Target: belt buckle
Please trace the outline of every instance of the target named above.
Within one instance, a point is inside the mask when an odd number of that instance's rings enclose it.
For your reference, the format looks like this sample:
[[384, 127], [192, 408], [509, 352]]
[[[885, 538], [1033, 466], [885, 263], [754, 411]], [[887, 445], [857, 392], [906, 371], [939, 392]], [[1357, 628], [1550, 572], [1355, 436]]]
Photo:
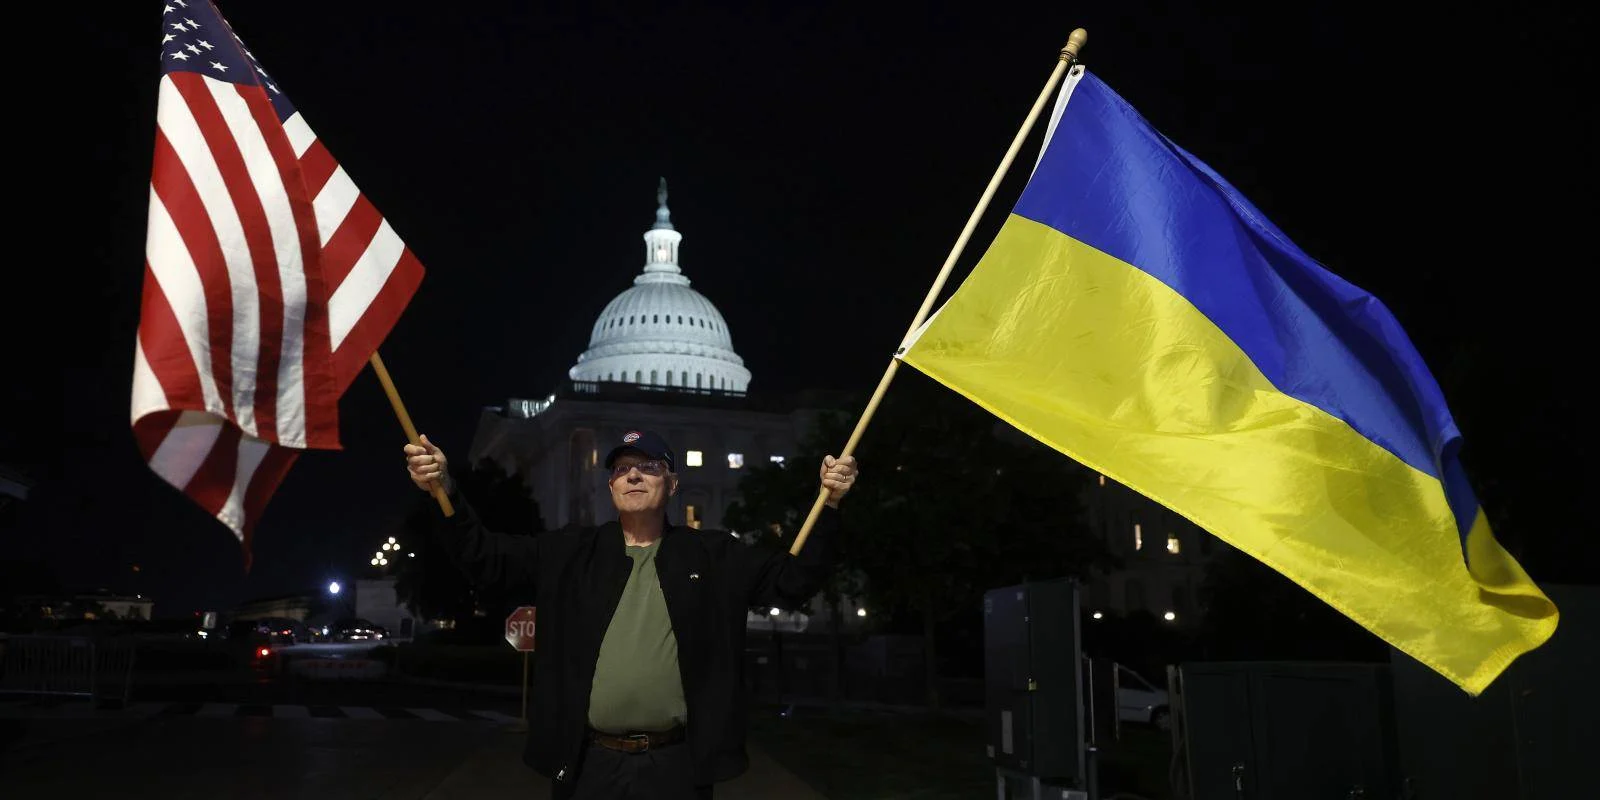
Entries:
[[638, 752], [647, 752], [650, 748], [650, 738], [649, 734], [643, 733], [628, 734], [623, 738], [641, 743], [642, 746]]

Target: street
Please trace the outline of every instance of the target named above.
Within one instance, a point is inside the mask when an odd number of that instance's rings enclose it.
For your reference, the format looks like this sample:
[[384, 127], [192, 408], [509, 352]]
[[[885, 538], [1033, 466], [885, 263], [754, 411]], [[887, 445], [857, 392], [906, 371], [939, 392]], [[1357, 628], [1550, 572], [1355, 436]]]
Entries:
[[[172, 798], [494, 798], [541, 798], [547, 796], [547, 782], [520, 762], [524, 734], [516, 730], [518, 697], [513, 693], [387, 682], [274, 680], [229, 672], [206, 681], [171, 678], [138, 685], [127, 708], [94, 708], [84, 699], [0, 697], [0, 767], [7, 799], [97, 796]], [[718, 798], [789, 798], [818, 800], [822, 797], [753, 748], [751, 770], [738, 780], [718, 786]]]

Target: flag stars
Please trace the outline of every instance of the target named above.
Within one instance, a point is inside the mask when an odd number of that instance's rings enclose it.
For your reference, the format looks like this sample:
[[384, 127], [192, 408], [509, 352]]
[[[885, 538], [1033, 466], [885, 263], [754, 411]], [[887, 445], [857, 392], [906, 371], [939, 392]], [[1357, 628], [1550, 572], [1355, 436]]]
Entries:
[[214, 46], [208, 42], [204, 40], [197, 40], [197, 43], [208, 51], [214, 49]]
[[210, 66], [220, 72], [226, 72], [228, 68], [227, 66], [215, 61], [210, 62]]
[[173, 13], [176, 9], [170, 5], [166, 5], [163, 9], [163, 14]]
[[187, 49], [196, 55], [201, 54], [202, 50], [192, 43], [185, 46], [185, 49]]
[[187, 23], [191, 30], [196, 30], [201, 27], [198, 23], [193, 20], [188, 18], [184, 18], [184, 21]]
[[169, 33], [163, 36], [162, 42], [163, 46], [176, 38], [174, 35]]
[[186, 61], [190, 58], [189, 54], [184, 52], [180, 50], [174, 53], [170, 54], [171, 57], [179, 60]]
[[269, 82], [265, 85], [275, 94], [279, 94], [281, 93], [277, 87]]
[[187, 32], [187, 28], [185, 27], [183, 23], [174, 23], [170, 26], [174, 29], [179, 32]]

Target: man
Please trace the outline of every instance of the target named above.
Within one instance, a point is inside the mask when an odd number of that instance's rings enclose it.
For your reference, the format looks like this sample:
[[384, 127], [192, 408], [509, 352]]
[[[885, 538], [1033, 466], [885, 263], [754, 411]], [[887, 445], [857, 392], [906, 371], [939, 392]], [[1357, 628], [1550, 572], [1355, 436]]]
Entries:
[[727, 533], [670, 525], [664, 511], [678, 487], [673, 449], [654, 432], [628, 432], [603, 461], [619, 520], [598, 526], [574, 526], [533, 536], [509, 536], [487, 530], [450, 479], [446, 455], [426, 439], [404, 448], [411, 479], [426, 492], [440, 482], [458, 511], [453, 518], [438, 518], [441, 542], [470, 580], [480, 587], [533, 592], [540, 615], [525, 761], [552, 781], [553, 798], [578, 800], [710, 798], [712, 782], [734, 778], [747, 768], [742, 670], [748, 606], [796, 607], [818, 592], [831, 567], [839, 524], [838, 504], [857, 479], [855, 459], [826, 457], [820, 471], [827, 504], [800, 555], [749, 547]]

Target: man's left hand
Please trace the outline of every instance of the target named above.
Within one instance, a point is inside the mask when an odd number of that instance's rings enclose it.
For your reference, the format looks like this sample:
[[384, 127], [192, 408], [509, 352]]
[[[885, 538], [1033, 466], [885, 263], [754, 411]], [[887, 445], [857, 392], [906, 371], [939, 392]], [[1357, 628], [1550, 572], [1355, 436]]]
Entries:
[[823, 487], [829, 492], [825, 504], [836, 509], [841, 500], [851, 489], [858, 475], [857, 462], [853, 456], [847, 456], [841, 459], [836, 459], [830, 455], [824, 458], [821, 470], [821, 479]]

